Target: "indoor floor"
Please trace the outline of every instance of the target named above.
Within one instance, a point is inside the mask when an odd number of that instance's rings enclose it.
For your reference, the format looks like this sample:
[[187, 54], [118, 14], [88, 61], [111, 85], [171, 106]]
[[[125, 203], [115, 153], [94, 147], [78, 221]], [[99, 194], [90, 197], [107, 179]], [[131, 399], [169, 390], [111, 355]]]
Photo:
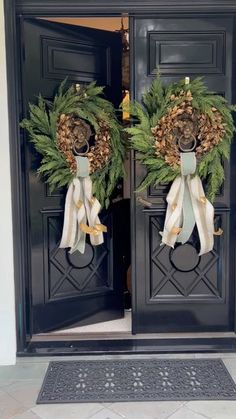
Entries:
[[[50, 359], [45, 357], [37, 358], [28, 357], [26, 358], [18, 358], [16, 366], [6, 366], [0, 367], [0, 419], [84, 419], [184, 419], [235, 419], [236, 415], [236, 401], [225, 401], [165, 402], [147, 402], [125, 403], [107, 403], [40, 405], [36, 406], [35, 402], [46, 370]], [[186, 358], [213, 357], [222, 358], [226, 365], [234, 380], [236, 380], [236, 354], [197, 354], [179, 355], [137, 355], [136, 358], [148, 357], [153, 358]], [[70, 357], [70, 359], [97, 359], [98, 357], [91, 356], [89, 357]], [[106, 359], [128, 358], [128, 356], [110, 356]], [[53, 356], [53, 361], [57, 358]], [[62, 360], [63, 356], [58, 359]]]
[[132, 329], [131, 320], [131, 310], [125, 310], [123, 318], [104, 322], [91, 324], [92, 325], [80, 326], [76, 326], [65, 329], [59, 330], [51, 333], [58, 335], [78, 335], [90, 333], [112, 333], [127, 333], [131, 333], [131, 327]]

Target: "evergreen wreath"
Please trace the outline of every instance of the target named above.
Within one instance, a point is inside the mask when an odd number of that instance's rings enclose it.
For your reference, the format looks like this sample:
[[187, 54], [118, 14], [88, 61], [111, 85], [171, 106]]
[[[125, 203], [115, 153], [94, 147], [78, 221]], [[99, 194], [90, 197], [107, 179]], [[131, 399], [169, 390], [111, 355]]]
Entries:
[[51, 191], [61, 187], [68, 186], [76, 175], [77, 170], [74, 150], [79, 151], [91, 137], [93, 142], [86, 154], [90, 163], [90, 171], [93, 184], [93, 193], [103, 206], [108, 207], [110, 198], [118, 179], [123, 177], [124, 173], [123, 163], [124, 153], [124, 143], [122, 139], [122, 128], [116, 117], [114, 107], [109, 101], [102, 97], [103, 87], [97, 86], [95, 81], [86, 86], [77, 85], [66, 88], [66, 79], [61, 84], [53, 100], [49, 101], [39, 95], [37, 104], [29, 104], [29, 119], [25, 119], [21, 122], [21, 126], [28, 131], [30, 139], [37, 152], [41, 154], [42, 158], [38, 173], [44, 176]]
[[229, 159], [230, 146], [235, 130], [232, 111], [236, 112], [236, 106], [232, 106], [227, 103], [226, 99], [209, 91], [203, 82], [201, 77], [196, 78], [187, 85], [183, 79], [166, 87], [162, 84], [159, 74], [142, 98], [142, 105], [136, 102], [130, 105], [129, 112], [136, 120], [132, 127], [125, 129], [131, 136], [131, 147], [138, 152], [138, 159], [147, 167], [147, 175], [136, 191], [142, 191], [152, 184], [172, 182], [181, 173], [180, 162], [180, 150], [177, 141], [182, 137], [194, 136], [196, 143], [196, 150], [197, 166], [196, 173], [205, 182], [207, 196], [212, 203], [224, 180], [224, 174], [223, 159]]

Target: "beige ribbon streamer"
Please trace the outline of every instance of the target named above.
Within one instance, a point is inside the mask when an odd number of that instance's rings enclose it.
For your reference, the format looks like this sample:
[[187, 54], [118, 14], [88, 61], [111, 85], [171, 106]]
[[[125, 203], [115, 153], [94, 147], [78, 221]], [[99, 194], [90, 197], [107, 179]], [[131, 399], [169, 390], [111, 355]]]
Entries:
[[213, 249], [214, 243], [214, 207], [206, 197], [204, 191], [201, 180], [198, 175], [193, 178], [188, 179], [188, 182], [192, 203], [194, 213], [199, 236], [201, 248], [200, 249], [199, 256], [209, 252]]
[[[185, 176], [182, 175], [174, 180], [167, 197], [167, 203], [168, 203], [163, 232], [159, 233], [162, 235], [162, 245], [165, 244], [174, 248], [175, 243], [178, 242], [178, 238], [183, 226], [183, 209], [184, 191], [187, 186], [189, 190], [193, 212], [199, 235], [200, 243], [200, 249], [199, 256], [207, 253], [213, 249], [214, 241], [214, 207], [207, 199], [204, 192], [201, 180], [198, 175], [193, 177], [191, 175]], [[186, 242], [181, 240], [181, 243]]]
[[83, 179], [84, 198], [84, 202], [86, 210], [89, 227], [94, 228], [95, 228], [94, 234], [91, 234], [90, 237], [91, 244], [95, 246], [98, 245], [102, 244], [104, 242], [103, 233], [102, 231], [99, 231], [99, 226], [103, 226], [102, 225], [98, 216], [98, 215], [101, 209], [101, 206], [99, 202], [92, 194], [92, 182], [90, 177], [88, 176]]
[[[70, 247], [70, 254], [77, 250], [83, 254], [85, 250], [86, 234], [90, 234], [90, 243], [95, 246], [102, 244], [104, 241], [103, 232], [107, 231], [106, 227], [100, 223], [99, 214], [101, 207], [99, 202], [92, 194], [92, 182], [90, 176], [86, 176], [86, 171], [84, 171], [82, 176], [73, 179], [72, 183], [69, 186], [66, 197], [65, 206], [63, 232], [59, 248], [65, 248]], [[82, 158], [81, 156], [77, 162], [79, 164]], [[84, 160], [87, 157], [83, 157]]]

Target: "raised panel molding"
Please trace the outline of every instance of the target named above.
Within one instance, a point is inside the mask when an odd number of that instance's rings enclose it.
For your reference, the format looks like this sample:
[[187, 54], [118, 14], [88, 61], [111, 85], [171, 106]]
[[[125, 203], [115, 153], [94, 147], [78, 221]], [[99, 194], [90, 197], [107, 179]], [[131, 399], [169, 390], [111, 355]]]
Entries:
[[[184, 32], [152, 32], [148, 32], [148, 76], [154, 76], [158, 67], [163, 76], [171, 74], [178, 75], [189, 73], [189, 75], [194, 74], [224, 74], [225, 68], [225, 32], [217, 32], [213, 33], [182, 31]], [[198, 51], [202, 52], [199, 55]]]
[[[84, 254], [77, 252], [71, 255], [68, 253], [68, 249], [60, 249], [59, 246], [62, 230], [63, 214], [63, 210], [51, 210], [47, 209], [41, 211], [43, 219], [44, 263], [44, 272], [46, 288], [45, 291], [45, 302], [50, 302], [59, 299], [70, 298], [92, 294], [93, 295], [112, 291], [111, 275], [109, 275], [109, 268], [108, 251], [106, 240], [103, 245], [93, 248], [88, 242]], [[103, 264], [107, 257], [107, 264]]]
[[[43, 56], [43, 75], [45, 78], [52, 79], [58, 78], [60, 80], [66, 77], [72, 78], [73, 80], [77, 79], [88, 83], [96, 79], [97, 81], [107, 85], [107, 86], [111, 84], [110, 65], [111, 58], [110, 49], [102, 45], [98, 47], [99, 46], [90, 45], [81, 41], [76, 42], [55, 39], [47, 37], [43, 37], [41, 40], [41, 44]], [[80, 70], [78, 70], [78, 61], [80, 64]], [[101, 62], [101, 55], [103, 59]]]
[[44, 183], [45, 197], [48, 198], [64, 198], [64, 197], [66, 193], [66, 187], [55, 190], [52, 193], [50, 190], [48, 183], [46, 183], [45, 185]]
[[[153, 198], [158, 202], [164, 203], [163, 202], [166, 204], [166, 197], [169, 191], [171, 184], [155, 184], [157, 185], [153, 185], [149, 186], [148, 191], [147, 197], [149, 198]], [[220, 202], [223, 203], [225, 202], [227, 198], [225, 195], [225, 182], [221, 185], [220, 189], [216, 195], [216, 201], [215, 205]], [[225, 170], [225, 172], [228, 176], [228, 167], [225, 167], [226, 165], [224, 164]], [[203, 180], [203, 184], [204, 186], [204, 182]]]
[[[149, 241], [147, 245], [149, 249], [147, 269], [150, 271], [150, 281], [148, 285], [147, 300], [147, 304], [158, 304], [158, 302], [173, 303], [180, 300], [184, 303], [195, 302], [212, 302], [221, 304], [225, 300], [226, 274], [226, 263], [224, 256], [226, 251], [225, 246], [225, 240], [223, 236], [216, 236], [214, 242], [214, 249], [209, 253], [202, 256], [198, 256], [199, 249], [198, 236], [195, 230], [186, 245], [177, 244], [174, 249], [167, 246], [160, 246], [161, 240], [160, 232], [163, 229], [165, 213], [148, 216], [147, 224]], [[227, 222], [228, 216], [225, 212], [215, 217], [215, 222], [217, 227], [221, 226], [224, 230], [224, 234], [227, 235]]]
[[126, 1], [116, 0], [111, 1], [109, 0], [67, 0], [68, 1], [60, 0], [16, 0], [16, 9], [18, 13], [27, 13], [33, 15], [41, 14], [41, 16], [56, 15], [60, 15], [67, 16], [73, 13], [86, 13], [84, 14], [100, 13], [104, 15], [108, 15], [112, 13], [122, 13], [127, 12], [131, 13], [154, 12], [163, 13], [167, 12], [174, 13], [172, 12], [184, 14], [189, 12], [200, 13], [213, 12], [214, 14], [218, 12], [223, 13], [227, 13], [236, 12], [236, 5], [235, 0], [201, 0], [197, 1], [183, 0], [148, 0], [144, 2], [141, 0], [130, 0]]
[[165, 200], [167, 194], [169, 190], [169, 185], [167, 184], [158, 184], [154, 185], [150, 185], [148, 189], [148, 197], [152, 198], [153, 197], [161, 198]]

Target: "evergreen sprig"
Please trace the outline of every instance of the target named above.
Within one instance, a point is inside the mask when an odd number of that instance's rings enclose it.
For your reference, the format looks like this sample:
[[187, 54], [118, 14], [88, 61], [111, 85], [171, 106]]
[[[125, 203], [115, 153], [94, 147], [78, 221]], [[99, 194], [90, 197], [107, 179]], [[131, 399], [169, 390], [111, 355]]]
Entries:
[[69, 165], [65, 159], [63, 154], [59, 151], [56, 139], [57, 125], [58, 119], [61, 114], [73, 114], [83, 119], [92, 126], [95, 133], [99, 132], [101, 123], [109, 127], [111, 142], [111, 156], [106, 166], [99, 170], [95, 171], [92, 175], [94, 194], [100, 202], [102, 206], [108, 207], [111, 195], [119, 178], [123, 178], [124, 172], [123, 161], [125, 149], [122, 137], [122, 128], [116, 117], [114, 108], [112, 104], [102, 96], [103, 91], [103, 87], [98, 86], [93, 82], [86, 86], [81, 86], [78, 91], [72, 86], [66, 89], [66, 84], [67, 80], [64, 80], [59, 87], [58, 91], [52, 101], [48, 101], [39, 95], [37, 104], [29, 104], [29, 118], [22, 121], [20, 126], [28, 131], [29, 137], [36, 150], [42, 157], [38, 173], [43, 176], [48, 184], [51, 191], [70, 184], [74, 176], [71, 172]]
[[131, 138], [131, 146], [137, 153], [137, 159], [146, 166], [147, 172], [146, 176], [136, 191], [141, 191], [153, 184], [164, 183], [168, 183], [174, 180], [180, 173], [180, 167], [174, 168], [167, 164], [163, 157], [155, 155], [155, 139], [150, 128], [157, 126], [162, 116], [175, 106], [179, 106], [183, 102], [184, 98], [183, 92], [191, 91], [192, 99], [192, 107], [201, 113], [205, 114], [211, 119], [213, 116], [212, 108], [216, 108], [221, 115], [225, 130], [224, 138], [213, 148], [209, 152], [204, 154], [198, 161], [196, 172], [206, 184], [206, 193], [212, 203], [224, 180], [224, 171], [223, 160], [229, 159], [230, 151], [230, 147], [235, 131], [234, 121], [231, 113], [236, 111], [236, 106], [229, 105], [226, 99], [208, 90], [203, 81], [202, 77], [198, 77], [192, 80], [189, 84], [185, 84], [185, 80], [180, 80], [179, 82], [164, 86], [158, 73], [148, 91], [145, 92], [142, 98], [142, 104], [135, 102], [131, 104], [128, 110], [135, 121], [132, 127], [126, 129]]

